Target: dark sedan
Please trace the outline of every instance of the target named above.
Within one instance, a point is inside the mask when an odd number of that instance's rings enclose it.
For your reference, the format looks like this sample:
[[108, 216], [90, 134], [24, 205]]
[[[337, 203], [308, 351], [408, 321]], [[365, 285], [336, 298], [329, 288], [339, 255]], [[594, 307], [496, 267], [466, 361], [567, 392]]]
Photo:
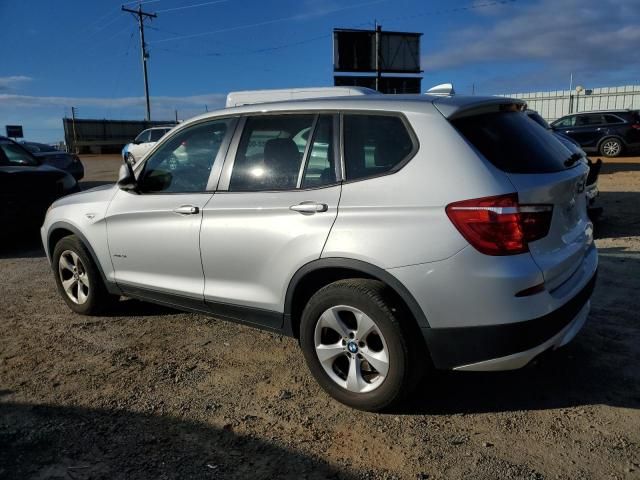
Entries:
[[640, 148], [640, 112], [636, 110], [611, 110], [605, 111], [579, 113], [565, 116], [551, 123], [551, 128], [555, 131], [568, 136], [577, 142], [587, 152], [596, 152], [608, 157], [617, 157], [624, 151]]
[[79, 191], [79, 187], [73, 176], [66, 172], [44, 164], [18, 143], [4, 137], [0, 138], [0, 238], [10, 233], [40, 226], [44, 218], [47, 209], [52, 202], [65, 195]]
[[74, 154], [61, 151], [49, 145], [35, 142], [24, 141], [19, 142], [32, 153], [36, 157], [40, 159], [43, 163], [68, 172], [78, 181], [84, 177], [84, 167], [78, 156]]

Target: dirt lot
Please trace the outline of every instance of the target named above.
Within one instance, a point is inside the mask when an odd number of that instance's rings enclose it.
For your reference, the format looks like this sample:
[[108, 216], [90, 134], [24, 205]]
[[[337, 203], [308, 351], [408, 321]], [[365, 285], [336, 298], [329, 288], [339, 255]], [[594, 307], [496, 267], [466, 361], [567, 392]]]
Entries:
[[[421, 386], [415, 400], [398, 412], [382, 415], [363, 413], [341, 406], [323, 393], [310, 376], [294, 340], [193, 314], [186, 314], [126, 299], [111, 317], [91, 318], [72, 315], [56, 292], [52, 276], [37, 239], [24, 238], [0, 252], [0, 478], [154, 478], [381, 478], [478, 479], [640, 479], [640, 191], [640, 157], [607, 161], [600, 182], [603, 219], [597, 226], [600, 272], [589, 323], [572, 344], [519, 371], [499, 374], [437, 373]], [[114, 158], [85, 158], [88, 184], [113, 179], [120, 161]]]

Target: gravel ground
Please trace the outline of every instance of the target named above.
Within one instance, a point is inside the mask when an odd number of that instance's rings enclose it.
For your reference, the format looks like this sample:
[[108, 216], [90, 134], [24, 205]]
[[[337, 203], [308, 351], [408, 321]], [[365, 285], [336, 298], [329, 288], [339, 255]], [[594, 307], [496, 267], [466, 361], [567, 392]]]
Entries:
[[[24, 238], [0, 249], [0, 478], [62, 479], [115, 478], [270, 478], [587, 479], [640, 479], [640, 333], [637, 297], [640, 287], [640, 157], [606, 161], [600, 182], [603, 217], [596, 227], [601, 267], [590, 319], [582, 332], [569, 346], [547, 355], [521, 371], [489, 374], [444, 372], [432, 375], [419, 389], [413, 401], [394, 413], [382, 415], [358, 412], [338, 404], [321, 391], [307, 371], [295, 340], [194, 314], [187, 314], [132, 300], [121, 300], [118, 310], [108, 317], [82, 317], [71, 313], [56, 292], [52, 275], [37, 238]], [[114, 177], [120, 159], [113, 157], [85, 157], [88, 187]]]

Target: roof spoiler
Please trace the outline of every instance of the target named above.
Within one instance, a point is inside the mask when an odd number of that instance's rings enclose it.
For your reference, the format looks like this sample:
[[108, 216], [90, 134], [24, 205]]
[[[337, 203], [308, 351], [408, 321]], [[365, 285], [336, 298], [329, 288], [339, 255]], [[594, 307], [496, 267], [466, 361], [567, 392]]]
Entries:
[[457, 101], [456, 98], [449, 96], [442, 96], [442, 98], [434, 99], [433, 104], [447, 119], [452, 120], [458, 118], [496, 112], [514, 111], [521, 112], [526, 110], [527, 106], [526, 102], [520, 99], [500, 97], [457, 97], [458, 99], [465, 98], [464, 102]]
[[304, 88], [263, 90], [229, 92], [226, 102], [226, 108], [244, 105], [292, 100], [335, 97], [346, 96], [377, 95], [378, 91], [363, 87], [319, 87], [315, 88]]

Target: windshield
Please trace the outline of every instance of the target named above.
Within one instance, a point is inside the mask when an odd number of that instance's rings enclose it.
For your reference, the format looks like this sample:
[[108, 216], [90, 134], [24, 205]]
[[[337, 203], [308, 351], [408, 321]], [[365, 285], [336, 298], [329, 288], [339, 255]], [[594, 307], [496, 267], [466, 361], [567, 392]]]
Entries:
[[37, 160], [26, 150], [20, 146], [14, 143], [5, 141], [0, 141], [0, 166], [38, 166]]
[[508, 173], [546, 173], [560, 171], [566, 169], [565, 162], [571, 153], [552, 133], [527, 117], [526, 113], [514, 112], [500, 112], [464, 117], [452, 122], [458, 131], [488, 160], [495, 166]]

